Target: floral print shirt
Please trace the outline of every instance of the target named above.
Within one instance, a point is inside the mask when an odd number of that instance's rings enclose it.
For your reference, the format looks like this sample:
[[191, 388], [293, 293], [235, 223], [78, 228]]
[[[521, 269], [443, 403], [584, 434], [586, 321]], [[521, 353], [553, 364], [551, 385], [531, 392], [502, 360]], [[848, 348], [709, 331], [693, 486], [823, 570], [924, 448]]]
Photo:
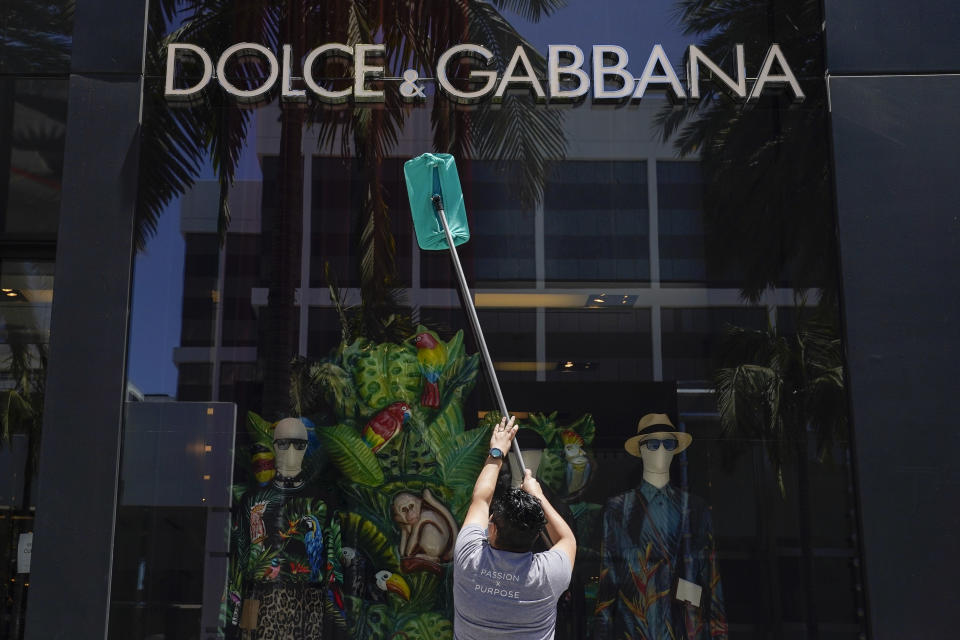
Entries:
[[[594, 640], [616, 639], [653, 640], [714, 640], [727, 638], [727, 627], [709, 510], [703, 500], [668, 484], [659, 490], [645, 481], [638, 488], [608, 499], [603, 515], [602, 566], [593, 633]], [[699, 608], [674, 599], [678, 577], [702, 587]]]

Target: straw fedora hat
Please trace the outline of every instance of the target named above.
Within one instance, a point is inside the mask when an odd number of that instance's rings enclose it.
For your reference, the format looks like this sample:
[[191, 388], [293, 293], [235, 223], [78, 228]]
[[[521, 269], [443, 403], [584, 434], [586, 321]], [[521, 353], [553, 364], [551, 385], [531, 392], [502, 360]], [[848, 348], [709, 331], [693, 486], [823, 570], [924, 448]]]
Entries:
[[638, 423], [636, 435], [626, 440], [624, 446], [628, 453], [637, 457], [641, 457], [640, 446], [643, 441], [662, 434], [670, 434], [678, 440], [678, 446], [672, 453], [677, 454], [686, 449], [692, 442], [692, 436], [685, 432], [678, 431], [666, 414], [657, 414], [651, 413], [643, 416]]

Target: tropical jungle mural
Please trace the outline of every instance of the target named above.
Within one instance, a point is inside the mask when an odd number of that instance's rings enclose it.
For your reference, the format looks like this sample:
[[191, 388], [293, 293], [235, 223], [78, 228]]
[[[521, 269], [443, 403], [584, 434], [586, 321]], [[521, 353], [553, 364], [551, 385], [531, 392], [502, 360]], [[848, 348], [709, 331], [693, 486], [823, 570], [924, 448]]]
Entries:
[[[399, 342], [377, 342], [364, 338], [342, 342], [324, 361], [298, 364], [293, 386], [294, 404], [303, 415], [270, 423], [251, 411], [247, 417], [250, 455], [243, 460], [247, 479], [234, 487], [233, 543], [224, 622], [231, 637], [253, 638], [270, 637], [268, 627], [328, 637], [433, 639], [452, 638], [451, 556], [459, 525], [468, 507], [475, 480], [486, 456], [491, 427], [499, 420], [499, 413], [487, 413], [476, 428], [467, 428], [463, 406], [478, 377], [478, 354], [467, 354], [459, 331], [448, 341], [420, 325], [412, 336]], [[522, 427], [537, 433], [545, 443], [537, 471], [541, 482], [562, 503], [581, 531], [596, 525], [601, 505], [577, 502], [596, 467], [589, 449], [596, 431], [592, 416], [584, 415], [570, 425], [558, 426], [555, 415], [532, 414]], [[598, 557], [588, 543], [580, 551], [586, 557]]]

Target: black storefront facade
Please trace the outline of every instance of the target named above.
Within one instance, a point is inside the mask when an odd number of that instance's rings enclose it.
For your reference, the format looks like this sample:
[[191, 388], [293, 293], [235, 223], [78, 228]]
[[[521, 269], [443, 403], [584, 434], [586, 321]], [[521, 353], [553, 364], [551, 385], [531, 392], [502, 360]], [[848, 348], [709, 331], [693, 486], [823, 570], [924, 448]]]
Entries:
[[[0, 169], [9, 174], [0, 260], [4, 333], [5, 468], [6, 634], [29, 638], [254, 638], [243, 603], [256, 597], [266, 618], [265, 584], [282, 583], [299, 595], [314, 576], [306, 521], [315, 516], [333, 548], [332, 521], [342, 537], [335, 559], [362, 587], [340, 586], [344, 624], [323, 627], [334, 637], [448, 637], [447, 563], [425, 570], [407, 563], [392, 508], [431, 489], [456, 520], [482, 438], [470, 440], [495, 409], [445, 255], [419, 251], [409, 217], [401, 164], [424, 151], [449, 151], [456, 157], [473, 235], [462, 255], [508, 403], [522, 414], [521, 442], [579, 530], [582, 552], [557, 637], [595, 637], [615, 537], [603, 519], [607, 498], [639, 486], [643, 468], [622, 449], [643, 413], [667, 413], [694, 442], [671, 466], [672, 484], [700, 501], [712, 525], [681, 554], [717, 568], [694, 576], [714, 605], [689, 637], [774, 638], [950, 638], [956, 588], [958, 487], [950, 404], [958, 371], [958, 232], [954, 98], [960, 98], [959, 14], [943, 2], [907, 5], [843, 2], [695, 3], [590, 7], [582, 3], [411, 3], [172, 3], [21, 2], [0, 11]], [[433, 65], [442, 53], [462, 43], [481, 43], [494, 55], [451, 69], [451, 85], [465, 91], [470, 70], [493, 69], [500, 80], [517, 45], [548, 93], [548, 46], [564, 42], [586, 53], [579, 65], [595, 85], [591, 55], [653, 81], [643, 98], [587, 96], [538, 101], [518, 59], [513, 90], [464, 102], [440, 89]], [[165, 93], [164, 36], [202, 47], [213, 60], [237, 42], [258, 42], [277, 55], [278, 76], [266, 98], [241, 105], [217, 81], [257, 87], [269, 66], [228, 67], [187, 102]], [[274, 508], [273, 480], [286, 460], [269, 442], [280, 417], [307, 417], [306, 492], [277, 507], [288, 528], [257, 547], [258, 514]], [[783, 55], [770, 74], [794, 73], [804, 99], [781, 76], [751, 101], [700, 67], [704, 100], [694, 102], [683, 57], [694, 44], [735, 80], [737, 44], [744, 43], [748, 94], [775, 42]], [[294, 63], [290, 89], [307, 89], [306, 102], [283, 101], [283, 43], [299, 57], [328, 42], [351, 43], [350, 57], [317, 56], [317, 84], [330, 91], [357, 91], [345, 99], [318, 100]], [[426, 399], [413, 338], [428, 332], [447, 349], [437, 408]], [[362, 43], [381, 43], [388, 80], [352, 83]], [[398, 400], [412, 405], [411, 415], [381, 444], [373, 444], [370, 424]], [[731, 385], [725, 406], [722, 373], [760, 372], [753, 394]], [[680, 100], [664, 65], [642, 71], [658, 42], [685, 95]], [[662, 609], [709, 610], [651, 599], [641, 609], [653, 619]], [[372, 449], [355, 467], [342, 460], [354, 441]], [[373, 373], [367, 348], [404, 371]], [[194, 58], [179, 67], [178, 88], [199, 78]], [[364, 390], [374, 375], [395, 386], [394, 395]], [[633, 637], [671, 637], [652, 620]], [[420, 72], [407, 96], [401, 90], [405, 68]], [[660, 565], [640, 563], [651, 591]], [[571, 445], [588, 460], [587, 472], [572, 463]]]

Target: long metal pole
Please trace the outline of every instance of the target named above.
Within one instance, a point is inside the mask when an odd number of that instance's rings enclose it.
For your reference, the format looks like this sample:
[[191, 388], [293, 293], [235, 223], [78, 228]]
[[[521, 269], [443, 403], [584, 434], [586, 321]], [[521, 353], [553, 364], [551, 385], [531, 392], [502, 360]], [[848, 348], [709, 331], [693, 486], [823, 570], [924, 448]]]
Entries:
[[[467, 285], [466, 278], [456, 250], [444, 211], [441, 195], [434, 195], [431, 200], [445, 233], [455, 271], [458, 279], [461, 292], [470, 322], [477, 340], [498, 404], [502, 416], [509, 417], [506, 405], [476, 311], [471, 293]], [[526, 468], [518, 442], [514, 439], [512, 447], [518, 466], [521, 479]]]

